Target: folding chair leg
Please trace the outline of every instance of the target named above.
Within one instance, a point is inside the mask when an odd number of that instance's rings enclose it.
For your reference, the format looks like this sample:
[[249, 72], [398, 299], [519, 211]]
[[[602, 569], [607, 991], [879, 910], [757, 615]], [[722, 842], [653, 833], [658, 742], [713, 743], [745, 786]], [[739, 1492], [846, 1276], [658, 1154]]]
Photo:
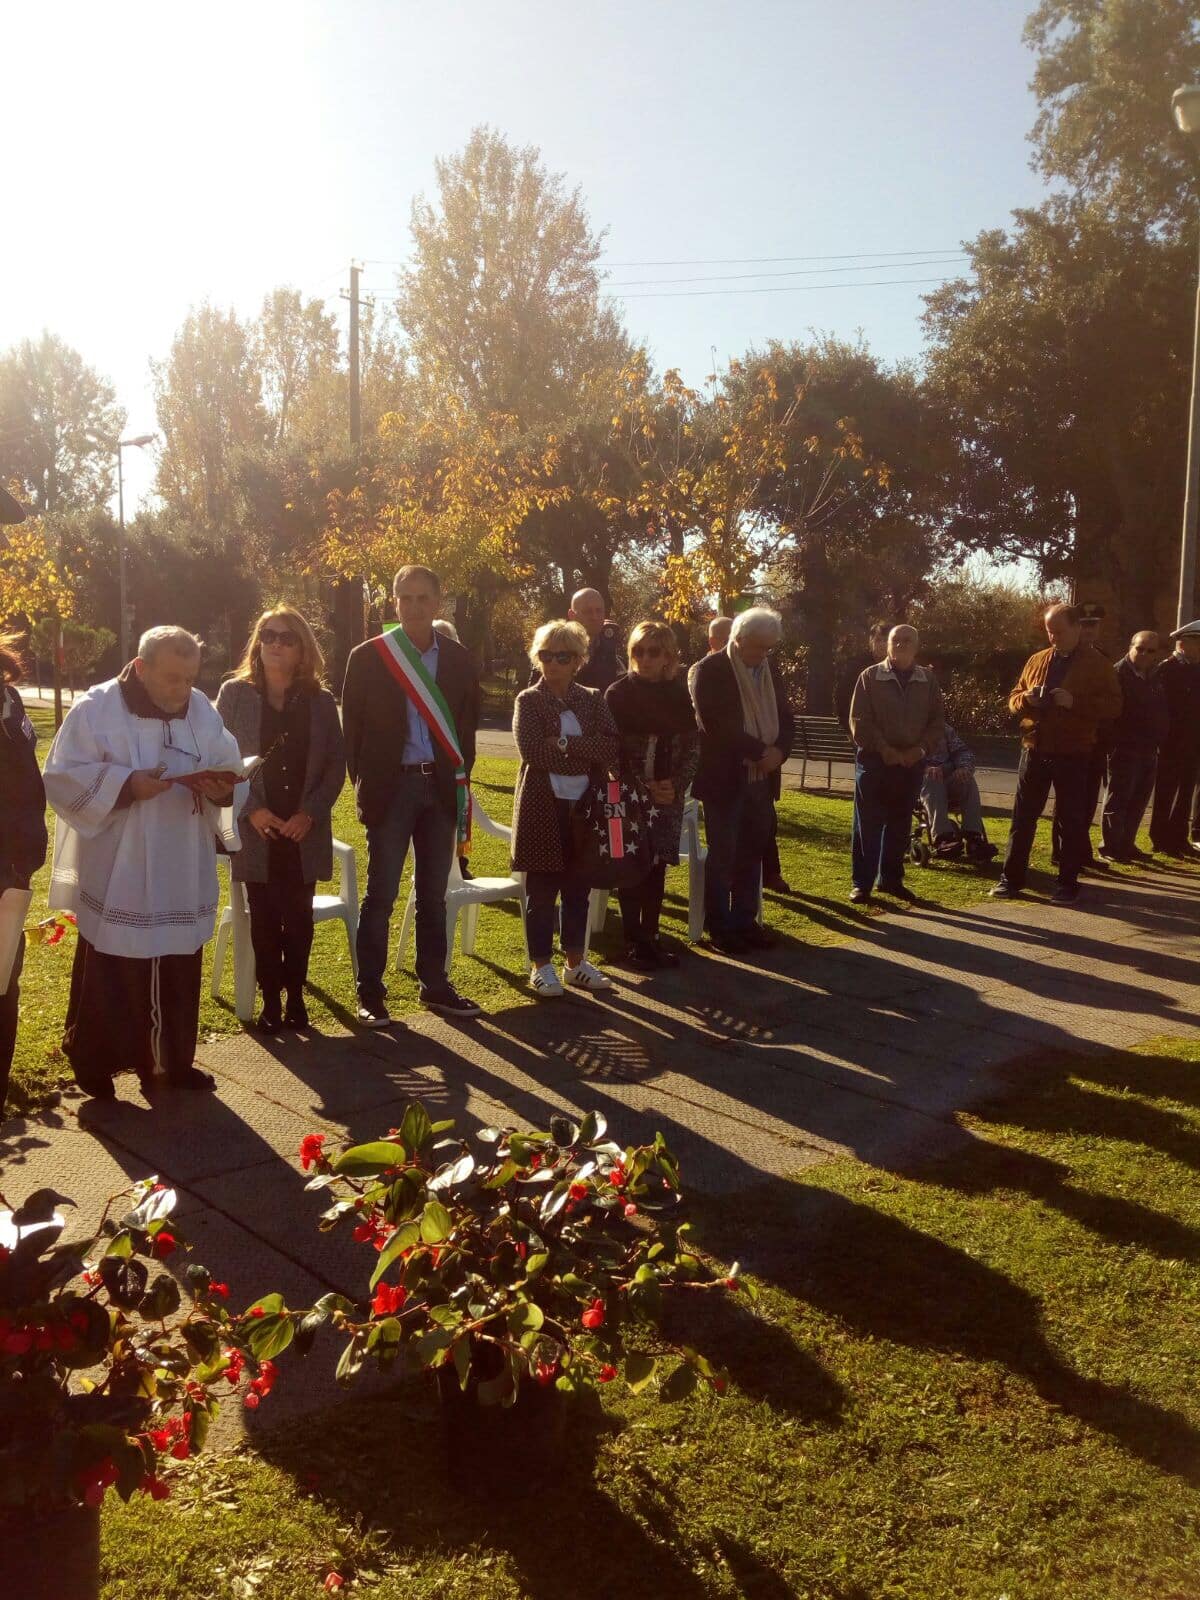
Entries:
[[210, 992], [212, 998], [219, 999], [230, 934], [230, 924], [222, 919], [219, 924], [215, 940]]
[[357, 982], [358, 970], [356, 944], [356, 926], [352, 926], [352, 919], [348, 912], [341, 914], [340, 920], [342, 921], [348, 941], [350, 961], [355, 982]]
[[453, 964], [456, 928], [458, 917], [458, 909], [448, 909], [446, 915], [446, 956], [445, 969], [448, 975]]
[[472, 903], [463, 908], [462, 915], [461, 950], [464, 955], [473, 955], [475, 951], [475, 945], [479, 908], [479, 903]]

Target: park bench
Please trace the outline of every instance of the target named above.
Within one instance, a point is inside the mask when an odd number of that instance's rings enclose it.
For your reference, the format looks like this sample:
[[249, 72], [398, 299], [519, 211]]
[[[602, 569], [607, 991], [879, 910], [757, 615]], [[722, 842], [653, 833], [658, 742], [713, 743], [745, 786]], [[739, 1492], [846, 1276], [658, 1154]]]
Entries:
[[801, 787], [805, 785], [808, 762], [825, 763], [827, 770], [827, 788], [832, 786], [832, 763], [837, 762], [854, 762], [855, 748], [846, 730], [836, 717], [801, 715], [796, 718], [791, 757], [802, 762]]

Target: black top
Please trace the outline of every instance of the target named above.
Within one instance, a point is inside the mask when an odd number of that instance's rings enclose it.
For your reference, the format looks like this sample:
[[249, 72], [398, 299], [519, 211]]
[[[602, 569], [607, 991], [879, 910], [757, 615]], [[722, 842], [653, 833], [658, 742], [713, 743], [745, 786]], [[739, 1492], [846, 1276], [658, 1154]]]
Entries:
[[1169, 723], [1166, 745], [1174, 750], [1195, 751], [1200, 745], [1200, 664], [1191, 663], [1176, 651], [1157, 667], [1154, 675], [1165, 691], [1168, 705]]
[[311, 718], [310, 696], [301, 689], [293, 689], [288, 694], [282, 709], [273, 708], [265, 692], [262, 696], [260, 747], [264, 754], [263, 777], [266, 802], [270, 810], [283, 821], [289, 819], [299, 807], [307, 766]]
[[35, 753], [37, 737], [16, 689], [9, 685], [0, 690], [0, 891], [11, 886], [27, 890], [31, 876], [44, 864], [48, 844], [45, 822], [46, 796]]
[[[733, 667], [726, 651], [711, 654], [699, 663], [692, 688], [698, 722], [701, 726], [700, 761], [693, 783], [693, 794], [703, 801], [724, 799], [749, 782], [745, 762], [759, 760], [767, 747], [758, 739], [745, 732], [743, 708]], [[794, 734], [794, 717], [773, 667], [772, 678], [779, 719], [779, 731], [776, 742], [786, 758], [790, 753]], [[778, 767], [767, 779], [774, 799], [780, 796], [781, 781]]]
[[1169, 728], [1169, 714], [1166, 694], [1162, 682], [1154, 673], [1142, 677], [1126, 656], [1116, 663], [1116, 672], [1121, 686], [1123, 703], [1120, 716], [1101, 731], [1105, 748], [1154, 751], [1165, 742]]

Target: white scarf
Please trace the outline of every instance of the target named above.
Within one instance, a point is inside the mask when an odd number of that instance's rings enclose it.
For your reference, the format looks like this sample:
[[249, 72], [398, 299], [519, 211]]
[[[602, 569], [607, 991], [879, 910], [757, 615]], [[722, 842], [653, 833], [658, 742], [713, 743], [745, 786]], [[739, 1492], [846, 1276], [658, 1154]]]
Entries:
[[[745, 665], [737, 642], [732, 637], [725, 649], [732, 664], [742, 706], [744, 731], [767, 746], [777, 743], [779, 732], [779, 718], [769, 658], [764, 657], [763, 668], [757, 682], [753, 671]], [[751, 767], [750, 776], [753, 781], [761, 776]]]

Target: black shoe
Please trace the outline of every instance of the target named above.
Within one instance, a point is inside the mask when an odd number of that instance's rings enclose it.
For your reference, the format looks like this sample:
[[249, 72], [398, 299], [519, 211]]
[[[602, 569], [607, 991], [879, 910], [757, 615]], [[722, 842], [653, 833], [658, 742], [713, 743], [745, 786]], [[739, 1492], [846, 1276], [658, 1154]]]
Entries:
[[388, 1011], [384, 1000], [368, 1004], [364, 1002], [359, 1005], [357, 1011], [357, 1019], [360, 1024], [373, 1028], [385, 1028], [393, 1025], [393, 1020]]
[[1132, 864], [1134, 857], [1129, 854], [1120, 854], [1102, 848], [1098, 853], [1099, 861], [1109, 864], [1122, 864], [1127, 865]]
[[90, 1077], [84, 1078], [76, 1074], [76, 1080], [83, 1093], [93, 1099], [111, 1102], [117, 1098], [114, 1084], [112, 1078], [105, 1076]]
[[755, 922], [742, 935], [745, 944], [749, 949], [765, 951], [773, 949], [778, 945], [778, 937], [770, 930]]
[[425, 1008], [443, 1015], [465, 1018], [475, 1017], [482, 1013], [482, 1006], [459, 993], [452, 985], [447, 984], [444, 989], [421, 994], [420, 999]]
[[933, 842], [933, 852], [940, 859], [957, 859], [962, 855], [965, 841], [961, 835], [956, 834], [943, 837]]
[[460, 857], [459, 861], [460, 875], [464, 881], [471, 881], [474, 875], [471, 871], [466, 857]]
[[656, 940], [651, 943], [650, 947], [653, 957], [655, 966], [661, 969], [671, 969], [678, 968], [681, 963], [680, 955], [672, 949], [663, 945]]
[[1015, 887], [1002, 878], [993, 887], [989, 892], [990, 897], [1002, 900], [1013, 900], [1021, 897], [1022, 890]]
[[779, 873], [772, 876], [763, 878], [763, 889], [770, 892], [787, 895], [792, 892], [789, 884]]
[[189, 1067], [183, 1073], [168, 1077], [164, 1080], [170, 1088], [192, 1091], [214, 1092], [216, 1088], [216, 1080], [213, 1075], [195, 1067]]
[[998, 847], [979, 834], [970, 833], [965, 836], [966, 842], [966, 856], [969, 861], [981, 863], [990, 862], [998, 855]]
[[1131, 847], [1128, 858], [1131, 862], [1145, 864], [1149, 864], [1153, 862], [1154, 858], [1153, 853], [1144, 851], [1137, 847]]
[[710, 932], [708, 936], [711, 947], [716, 951], [724, 955], [733, 956], [743, 955], [747, 952], [748, 946], [744, 938], [737, 934], [715, 934]]
[[906, 885], [902, 884], [894, 886], [887, 886], [880, 883], [879, 888], [880, 892], [909, 904], [917, 904], [920, 897]]
[[283, 1019], [284, 1026], [291, 1029], [308, 1030], [310, 1026], [310, 1021], [305, 1002], [302, 998], [294, 1000], [289, 999]]
[[279, 1033], [283, 1025], [283, 1019], [279, 1012], [269, 1012], [264, 1009], [253, 1024], [255, 1031], [267, 1036], [273, 1036]]
[[1078, 900], [1080, 891], [1078, 885], [1059, 884], [1051, 896], [1052, 903], [1060, 905], [1068, 905], [1073, 904]]
[[856, 886], [851, 889], [849, 896], [850, 903], [861, 904], [869, 904], [872, 898], [870, 890]]
[[656, 959], [654, 949], [648, 942], [640, 941], [629, 945], [624, 953], [623, 964], [639, 971], [647, 972], [656, 970], [660, 964]]

